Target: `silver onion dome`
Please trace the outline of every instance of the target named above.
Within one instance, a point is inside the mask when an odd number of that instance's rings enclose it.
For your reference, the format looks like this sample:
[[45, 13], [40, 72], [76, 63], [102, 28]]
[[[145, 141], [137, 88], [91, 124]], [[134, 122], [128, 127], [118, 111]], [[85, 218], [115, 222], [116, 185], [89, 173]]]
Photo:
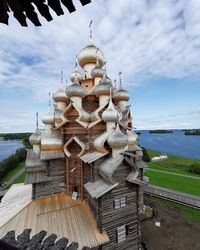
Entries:
[[74, 96], [78, 96], [83, 98], [84, 97], [86, 96], [87, 92], [85, 88], [79, 84], [77, 75], [75, 75], [75, 78], [74, 83], [67, 87], [66, 92], [67, 96], [70, 98]]
[[93, 78], [98, 77], [102, 78], [104, 73], [104, 71], [99, 65], [99, 59], [97, 56], [96, 61], [96, 66], [92, 69], [91, 74], [91, 75]]
[[112, 87], [112, 83], [111, 82], [107, 80], [105, 73], [104, 72], [103, 78], [97, 86], [95, 86], [94, 90], [94, 94], [97, 96], [106, 95], [110, 95], [110, 88]]
[[104, 71], [101, 67], [97, 66], [96, 66], [92, 69], [91, 74], [91, 75], [93, 78], [98, 77], [102, 78], [104, 73]]
[[36, 127], [35, 131], [29, 138], [29, 142], [33, 145], [37, 145], [41, 143], [41, 133], [38, 126], [38, 111], [36, 114]]
[[53, 124], [54, 122], [54, 115], [51, 110], [50, 106], [49, 106], [47, 111], [44, 115], [42, 119], [42, 122], [45, 124]]
[[76, 70], [71, 74], [70, 79], [73, 83], [75, 80], [75, 76], [77, 76], [78, 80], [79, 81], [83, 80], [83, 76], [82, 75], [79, 71]]
[[128, 101], [130, 97], [129, 93], [127, 93], [129, 92], [123, 89], [121, 89], [117, 90], [115, 93], [114, 91], [113, 98], [116, 102], [117, 101], [124, 100], [124, 101]]
[[128, 101], [130, 99], [130, 95], [129, 95], [128, 91], [124, 90], [122, 86], [121, 73], [120, 71], [119, 75], [120, 79], [119, 80], [119, 89], [113, 94], [113, 98], [115, 101], [119, 101], [123, 100], [124, 101]]
[[53, 98], [55, 102], [60, 101], [67, 101], [69, 99], [66, 94], [65, 92], [65, 88], [64, 84], [61, 83], [61, 84], [57, 90], [53, 95]]
[[29, 137], [29, 142], [33, 145], [37, 145], [41, 143], [41, 133], [38, 127], [33, 134]]
[[85, 64], [90, 63], [96, 63], [96, 59], [98, 56], [99, 62], [99, 66], [102, 67], [104, 65], [105, 59], [102, 51], [99, 49], [91, 42], [88, 46], [84, 47], [79, 53], [78, 57], [79, 65], [83, 68]]
[[102, 117], [103, 121], [108, 122], [116, 122], [118, 119], [118, 113], [114, 106], [113, 101], [112, 103], [112, 98], [110, 97], [109, 105], [108, 106], [106, 110], [102, 113]]
[[115, 130], [108, 139], [107, 141], [110, 146], [114, 148], [118, 148], [125, 147], [128, 143], [128, 136], [124, 134], [121, 130], [119, 126], [119, 125], [118, 123]]

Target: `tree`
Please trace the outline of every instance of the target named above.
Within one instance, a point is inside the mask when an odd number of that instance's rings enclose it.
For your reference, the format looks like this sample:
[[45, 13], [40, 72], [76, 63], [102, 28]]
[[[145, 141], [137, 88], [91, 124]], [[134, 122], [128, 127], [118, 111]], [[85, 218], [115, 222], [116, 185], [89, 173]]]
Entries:
[[143, 151], [143, 161], [146, 162], [150, 162], [151, 161], [151, 157], [149, 155], [147, 151], [144, 147], [142, 147]]
[[200, 174], [200, 163], [196, 162], [195, 162], [190, 165], [192, 166], [190, 166], [188, 171], [192, 173], [199, 174]]

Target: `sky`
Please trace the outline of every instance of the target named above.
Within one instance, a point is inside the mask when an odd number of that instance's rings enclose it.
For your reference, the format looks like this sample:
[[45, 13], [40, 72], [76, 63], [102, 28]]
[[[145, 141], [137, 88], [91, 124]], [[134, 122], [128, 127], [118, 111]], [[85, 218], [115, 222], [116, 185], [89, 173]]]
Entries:
[[[58, 17], [51, 12], [54, 19], [51, 23], [40, 17], [42, 27], [35, 27], [30, 21], [27, 27], [21, 27], [17, 21], [10, 15], [9, 26], [0, 23], [0, 132], [30, 132], [34, 130], [35, 124], [35, 114], [38, 110], [40, 120], [47, 109], [48, 103], [48, 92], [53, 93], [57, 88], [60, 82], [60, 71], [64, 70], [64, 79], [70, 84], [70, 75], [74, 69], [76, 54], [89, 43], [89, 23], [93, 19], [93, 38], [95, 45], [103, 51], [107, 62], [107, 74], [113, 80], [118, 78], [118, 71], [122, 72], [123, 85], [131, 94], [130, 102], [133, 120], [133, 126], [137, 129], [171, 129], [200, 128], [200, 0], [92, 0], [92, 3], [83, 7], [78, 0], [74, 1], [77, 11], [70, 14], [66, 8], [65, 15]], [[43, 128], [41, 121], [39, 126]]]

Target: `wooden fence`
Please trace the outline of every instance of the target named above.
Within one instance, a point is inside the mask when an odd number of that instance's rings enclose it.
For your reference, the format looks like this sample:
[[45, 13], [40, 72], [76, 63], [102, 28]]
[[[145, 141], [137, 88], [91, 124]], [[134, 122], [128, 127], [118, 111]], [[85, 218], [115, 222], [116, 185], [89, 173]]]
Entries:
[[151, 185], [149, 185], [144, 187], [144, 192], [151, 195], [155, 196], [172, 201], [192, 207], [199, 209], [200, 209], [200, 197], [181, 192], [160, 187]]

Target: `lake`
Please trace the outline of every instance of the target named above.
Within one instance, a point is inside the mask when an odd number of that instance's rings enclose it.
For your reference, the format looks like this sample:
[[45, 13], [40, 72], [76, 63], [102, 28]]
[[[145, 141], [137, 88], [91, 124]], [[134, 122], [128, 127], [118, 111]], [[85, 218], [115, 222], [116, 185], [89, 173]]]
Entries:
[[0, 140], [0, 161], [1, 161], [6, 158], [10, 155], [14, 153], [15, 153], [16, 149], [21, 148], [19, 147], [23, 147], [23, 145], [21, 141], [17, 140]]
[[200, 159], [200, 136], [186, 136], [183, 131], [179, 130], [174, 130], [173, 133], [157, 134], [150, 134], [149, 131], [138, 131], [142, 133], [138, 137], [139, 144], [144, 147], [150, 149], [164, 153], [176, 155], [175, 156], [185, 157], [195, 159]]

